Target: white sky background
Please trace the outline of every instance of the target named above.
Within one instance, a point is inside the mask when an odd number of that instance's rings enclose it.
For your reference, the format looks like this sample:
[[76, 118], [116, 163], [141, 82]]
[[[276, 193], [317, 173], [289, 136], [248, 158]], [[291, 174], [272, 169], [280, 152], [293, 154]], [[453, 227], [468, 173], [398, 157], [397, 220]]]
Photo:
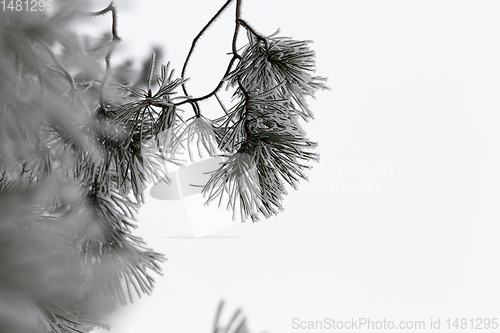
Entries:
[[[427, 330], [430, 318], [441, 318], [442, 330], [447, 318], [499, 318], [500, 244], [500, 160], [498, 154], [500, 111], [500, 1], [393, 0], [364, 1], [338, 0], [246, 0], [243, 7], [243, 17], [259, 31], [269, 35], [281, 27], [281, 35], [314, 40], [319, 75], [328, 76], [331, 91], [321, 92], [310, 103], [317, 120], [303, 125], [311, 140], [319, 142], [321, 161], [309, 172], [310, 182], [302, 182], [299, 191], [290, 191], [283, 204], [286, 210], [277, 217], [255, 223], [239, 224], [207, 238], [190, 238], [188, 220], [182, 202], [148, 200], [140, 215], [138, 232], [156, 250], [168, 256], [152, 296], [145, 297], [114, 317], [114, 332], [209, 332], [219, 299], [227, 300], [226, 317], [241, 306], [247, 315], [251, 332], [294, 332], [291, 319], [310, 320], [364, 318], [375, 320], [426, 320]], [[140, 2], [117, 0], [119, 33], [123, 40], [120, 52], [138, 60], [148, 56], [152, 45], [160, 42], [178, 74], [193, 38], [225, 1], [205, 0], [160, 1], [144, 0]], [[188, 70], [190, 94], [206, 94], [218, 83], [228, 63], [234, 11], [230, 9], [201, 43]], [[107, 2], [95, 2], [95, 11], [106, 6]], [[206, 103], [207, 115], [217, 108]], [[109, 23], [109, 16], [95, 21]]]

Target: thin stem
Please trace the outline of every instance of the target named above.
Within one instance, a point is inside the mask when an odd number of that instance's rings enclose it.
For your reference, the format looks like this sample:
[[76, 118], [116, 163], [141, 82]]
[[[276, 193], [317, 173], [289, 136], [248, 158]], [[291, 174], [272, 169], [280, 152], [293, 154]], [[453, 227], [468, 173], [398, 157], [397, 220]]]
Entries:
[[154, 73], [156, 62], [156, 53], [154, 52], [153, 51], [152, 56], [150, 63], [150, 67], [148, 73], [147, 81], [148, 97], [151, 97], [151, 81]]
[[[228, 0], [211, 19], [203, 28], [193, 40], [191, 47], [182, 68], [181, 77], [184, 78], [188, 63], [193, 53], [197, 43], [204, 33], [227, 8], [233, 0]], [[188, 102], [191, 104], [196, 115], [198, 118], [200, 115], [200, 111], [198, 106], [195, 100], [189, 100]], [[185, 95], [189, 97], [189, 95], [185, 86], [185, 83], [182, 83], [182, 88]]]
[[230, 114], [229, 113], [224, 105], [218, 96], [216, 92], [215, 94], [214, 94], [219, 104], [223, 110], [226, 115], [226, 116]]
[[[184, 63], [181, 74], [181, 77], [184, 78], [187, 66], [196, 46], [197, 42], [214, 21], [216, 20], [229, 5], [233, 0], [228, 0], [214, 16], [204, 27], [198, 34], [194, 39], [192, 42], [192, 44], [187, 57]], [[187, 91], [186, 90], [184, 82], [182, 85], [185, 94], [188, 95]]]
[[264, 42], [267, 52], [269, 49], [269, 47], [268, 43], [267, 38], [260, 34], [252, 27], [245, 21], [241, 19], [238, 19], [238, 22], [248, 30], [258, 39]]
[[93, 16], [100, 16], [105, 14], [108, 12], [112, 12], [112, 40], [107, 53], [105, 57], [106, 69], [104, 77], [101, 83], [100, 94], [100, 106], [99, 110], [106, 113], [104, 91], [107, 81], [110, 75], [111, 65], [110, 58], [117, 44], [121, 39], [118, 35], [117, 30], [117, 11], [113, 1], [111, 1], [107, 8], [97, 12], [88, 13], [88, 15]]
[[115, 6], [114, 5], [114, 1], [111, 1], [109, 5], [104, 9], [100, 11], [96, 12], [91, 12], [87, 14], [90, 16], [100, 16], [106, 14], [106, 13], [111, 11], [112, 13], [112, 31], [113, 41], [121, 39], [118, 37], [117, 28], [117, 11]]
[[95, 176], [94, 174], [94, 180], [93, 184], [91, 197], [92, 199], [92, 203], [95, 205], [97, 203], [99, 188], [98, 177], [97, 173]]
[[147, 96], [146, 101], [148, 104], [149, 105], [163, 108], [166, 107], [173, 105], [171, 102], [164, 102], [156, 100], [153, 98], [148, 97]]
[[[233, 65], [235, 61], [241, 59], [241, 57], [238, 53], [236, 44], [239, 30], [240, 22], [242, 0], [236, 0], [236, 11], [235, 28], [232, 41], [232, 52], [233, 56], [230, 61], [225, 73], [223, 77], [215, 89], [211, 92], [201, 97], [195, 98], [189, 98], [175, 105], [181, 105], [187, 103], [191, 103], [195, 108], [194, 104], [198, 109], [197, 115], [199, 118], [199, 107], [197, 104], [197, 102], [207, 99], [213, 96], [221, 89], [224, 82], [224, 78], [230, 73]], [[215, 20], [229, 5], [233, 0], [228, 0], [224, 5], [202, 30], [196, 37], [193, 41], [192, 46], [190, 50], [187, 58], [184, 64], [182, 72], [181, 77], [184, 77], [186, 68], [198, 40], [206, 30]], [[182, 86], [184, 92], [187, 97], [188, 95], [184, 83]]]
[[105, 106], [104, 89], [105, 87], [110, 74], [111, 68], [111, 63], [110, 59], [116, 45], [116, 44], [113, 43], [110, 47], [105, 57], [106, 70], [105, 73], [104, 77], [101, 84], [100, 93], [100, 109], [105, 112], [106, 112]]
[[[264, 36], [260, 34], [241, 18], [243, 0], [236, 0], [235, 23], [235, 28], [232, 40], [232, 57], [222, 79], [214, 90], [203, 96], [195, 98], [188, 98], [185, 100], [176, 104], [177, 106], [189, 103], [192, 105], [197, 118], [200, 116], [200, 112], [198, 102], [209, 98], [215, 95], [222, 87], [225, 81], [224, 80], [231, 71], [235, 61], [243, 58], [238, 54], [237, 43], [240, 25], [244, 27], [248, 30], [258, 39], [264, 42], [267, 51], [269, 48], [268, 41]], [[185, 77], [185, 72], [190, 58], [194, 50], [199, 39], [208, 28], [229, 5], [233, 0], [228, 0], [224, 5], [217, 13], [207, 24], [194, 39], [190, 50], [183, 66], [181, 77]], [[244, 93], [247, 101], [248, 99], [248, 94], [243, 89], [241, 84], [238, 84]], [[185, 86], [183, 82], [182, 88], [186, 96], [188, 96], [188, 94]]]
[[236, 8], [235, 29], [233, 37], [232, 46], [232, 50], [233, 56], [239, 58], [237, 59], [241, 59], [241, 57], [238, 53], [237, 50], [237, 45], [236, 45], [239, 32], [240, 23], [239, 23], [241, 16], [242, 0], [237, 0], [236, 7]]
[[230, 73], [234, 63], [238, 58], [235, 56], [233, 56], [222, 79], [214, 90], [208, 94], [200, 97], [194, 98], [189, 98], [181, 102], [174, 104], [178, 106], [181, 105], [188, 103], [195, 103], [209, 98], [216, 94], [222, 87], [224, 83], [224, 78]]
[[252, 133], [250, 131], [248, 125], [248, 119], [247, 121], [248, 115], [248, 105], [250, 98], [249, 94], [243, 86], [240, 76], [237, 78], [238, 84], [238, 85], [244, 96], [244, 117], [244, 128], [246, 136], [245, 141], [244, 139], [243, 147], [245, 147], [247, 142], [246, 138], [250, 137], [254, 137]]
[[238, 77], [237, 79], [238, 85], [241, 90], [243, 93], [245, 99], [245, 103], [248, 103], [249, 101], [249, 95], [248, 93], [243, 86], [242, 82], [241, 81], [241, 77]]

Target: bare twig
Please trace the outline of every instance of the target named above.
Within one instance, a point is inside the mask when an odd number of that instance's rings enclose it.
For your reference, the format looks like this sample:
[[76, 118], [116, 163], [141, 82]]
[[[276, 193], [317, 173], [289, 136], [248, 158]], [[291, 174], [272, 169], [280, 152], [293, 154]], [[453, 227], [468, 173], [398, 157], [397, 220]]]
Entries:
[[[233, 0], [228, 0], [211, 19], [203, 28], [194, 39], [193, 41], [187, 57], [182, 68], [181, 77], [184, 78], [188, 63], [193, 53], [195, 48], [198, 41], [205, 32], [215, 21], [227, 8]], [[193, 99], [194, 100], [186, 100], [191, 104], [196, 115], [198, 117], [200, 116], [200, 112], [199, 107], [196, 102], [198, 101]], [[185, 83], [182, 83], [182, 88], [185, 95], [187, 96], [189, 95], [185, 86]]]
[[211, 92], [206, 95], [200, 97], [194, 98], [189, 98], [180, 102], [176, 104], [177, 106], [188, 103], [195, 103], [209, 98], [215, 95], [222, 87], [224, 83], [224, 78], [230, 73], [234, 63], [237, 59], [234, 55], [232, 59], [231, 59], [223, 78], [219, 83], [217, 87]]
[[102, 11], [86, 13], [90, 16], [100, 16], [106, 14], [106, 13], [111, 11], [112, 13], [112, 31], [113, 41], [118, 40], [119, 42], [120, 38], [118, 37], [117, 28], [117, 11], [113, 1], [111, 1], [109, 5], [105, 9], [101, 10]]
[[240, 24], [248, 30], [258, 39], [264, 42], [265, 46], [267, 51], [269, 51], [269, 47], [268, 43], [267, 38], [260, 34], [252, 27], [245, 21], [241, 19], [238, 19], [239, 24]]
[[108, 79], [109, 79], [111, 68], [111, 63], [110, 59], [113, 52], [117, 44], [122, 39], [118, 36], [117, 27], [117, 11], [113, 1], [111, 1], [107, 8], [97, 12], [88, 13], [88, 15], [93, 16], [100, 16], [105, 14], [108, 12], [112, 12], [112, 40], [107, 53], [105, 57], [106, 69], [104, 77], [101, 83], [100, 94], [100, 106], [99, 110], [106, 113], [104, 91]]
[[110, 70], [111, 64], [111, 63], [110, 59], [116, 45], [116, 44], [113, 43], [108, 50], [107, 55], [106, 53], [105, 59], [106, 69], [104, 77], [101, 83], [100, 94], [100, 101], [101, 109], [105, 112], [106, 112], [105, 108], [104, 89], [110, 74], [111, 68]]
[[[264, 36], [260, 34], [245, 21], [241, 19], [242, 5], [242, 0], [236, 0], [235, 28], [232, 40], [232, 57], [222, 79], [214, 90], [203, 96], [195, 98], [188, 98], [185, 100], [176, 104], [176, 105], [180, 105], [188, 103], [192, 105], [197, 117], [201, 116], [197, 102], [207, 99], [215, 95], [222, 87], [225, 81], [224, 80], [231, 71], [235, 61], [237, 60], [241, 60], [241, 56], [238, 54], [237, 43], [240, 25], [244, 27], [248, 30], [258, 39], [264, 42], [267, 51], [269, 49], [268, 42]], [[233, 0], [228, 0], [224, 5], [217, 13], [200, 32], [194, 39], [190, 50], [184, 64], [181, 77], [184, 77], [189, 60], [194, 50], [199, 39], [208, 28], [229, 5]], [[182, 87], [186, 97], [188, 94], [184, 84], [183, 83]]]
[[237, 39], [238, 37], [240, 24], [239, 21], [241, 17], [242, 0], [237, 0], [236, 7], [235, 27], [232, 44], [232, 49], [233, 57], [235, 57], [241, 60], [241, 56], [238, 54], [237, 49]]

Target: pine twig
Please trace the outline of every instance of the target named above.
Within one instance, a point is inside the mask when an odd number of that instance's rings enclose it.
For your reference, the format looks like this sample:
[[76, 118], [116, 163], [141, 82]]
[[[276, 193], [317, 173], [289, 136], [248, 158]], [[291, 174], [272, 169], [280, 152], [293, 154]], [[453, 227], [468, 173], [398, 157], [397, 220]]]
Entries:
[[111, 1], [107, 8], [97, 12], [88, 13], [89, 16], [100, 16], [110, 12], [112, 13], [112, 39], [107, 53], [105, 59], [106, 68], [104, 77], [101, 82], [100, 95], [100, 106], [99, 110], [105, 114], [106, 114], [105, 100], [104, 95], [104, 90], [110, 75], [111, 68], [111, 56], [117, 44], [122, 40], [118, 35], [117, 28], [117, 11], [113, 1]]
[[[193, 53], [195, 48], [198, 41], [206, 31], [216, 20], [227, 8], [233, 0], [228, 0], [211, 19], [202, 29], [194, 39], [183, 66], [181, 74], [181, 77], [184, 78], [188, 63]], [[185, 101], [191, 104], [196, 115], [196, 117], [200, 117], [200, 111], [199, 106], [196, 102], [202, 99], [192, 99], [192, 100]], [[186, 96], [189, 96], [186, 88], [183, 82], [182, 87], [183, 91]]]

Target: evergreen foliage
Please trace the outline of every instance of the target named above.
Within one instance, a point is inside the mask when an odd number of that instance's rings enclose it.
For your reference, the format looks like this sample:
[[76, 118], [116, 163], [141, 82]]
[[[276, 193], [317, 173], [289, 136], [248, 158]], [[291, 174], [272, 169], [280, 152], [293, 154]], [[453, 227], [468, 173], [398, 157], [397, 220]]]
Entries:
[[[227, 194], [227, 208], [244, 219], [258, 220], [260, 214], [268, 217], [282, 210], [282, 196], [286, 193], [285, 182], [294, 187], [305, 177], [306, 162], [319, 156], [309, 150], [316, 145], [307, 139], [297, 119], [310, 120], [313, 116], [304, 98], [326, 87], [323, 78], [314, 76], [314, 53], [309, 47], [309, 42], [274, 36], [263, 37], [241, 18], [241, 1], [228, 0], [194, 40], [179, 78], [167, 64], [156, 68], [158, 51], [154, 52], [141, 76], [133, 78], [130, 61], [112, 67], [112, 53], [121, 39], [118, 35], [116, 9], [113, 3], [100, 12], [88, 12], [83, 1], [65, 1], [53, 13], [0, 11], [0, 332], [88, 332], [101, 323], [118, 305], [133, 301], [133, 295], [150, 294], [154, 284], [152, 273], [161, 274], [160, 264], [165, 257], [148, 248], [141, 239], [133, 235], [138, 208], [144, 203], [143, 193], [148, 185], [166, 177], [166, 163], [181, 164], [175, 157], [186, 148], [193, 160], [193, 153], [226, 156], [226, 161], [216, 170], [203, 190], [208, 202], [218, 199], [220, 205]], [[185, 72], [198, 40], [216, 19], [232, 3], [236, 3], [236, 22], [232, 48], [233, 56], [219, 85], [208, 95], [194, 98], [187, 93]], [[211, 120], [202, 115], [201, 102], [217, 95], [224, 85], [234, 90], [233, 105], [221, 118]], [[105, 15], [111, 16], [111, 33], [97, 38], [79, 35], [71, 30], [74, 21]], [[236, 44], [240, 28], [246, 28], [249, 44], [237, 51]], [[191, 104], [195, 116], [185, 120], [181, 115], [181, 106]]]

